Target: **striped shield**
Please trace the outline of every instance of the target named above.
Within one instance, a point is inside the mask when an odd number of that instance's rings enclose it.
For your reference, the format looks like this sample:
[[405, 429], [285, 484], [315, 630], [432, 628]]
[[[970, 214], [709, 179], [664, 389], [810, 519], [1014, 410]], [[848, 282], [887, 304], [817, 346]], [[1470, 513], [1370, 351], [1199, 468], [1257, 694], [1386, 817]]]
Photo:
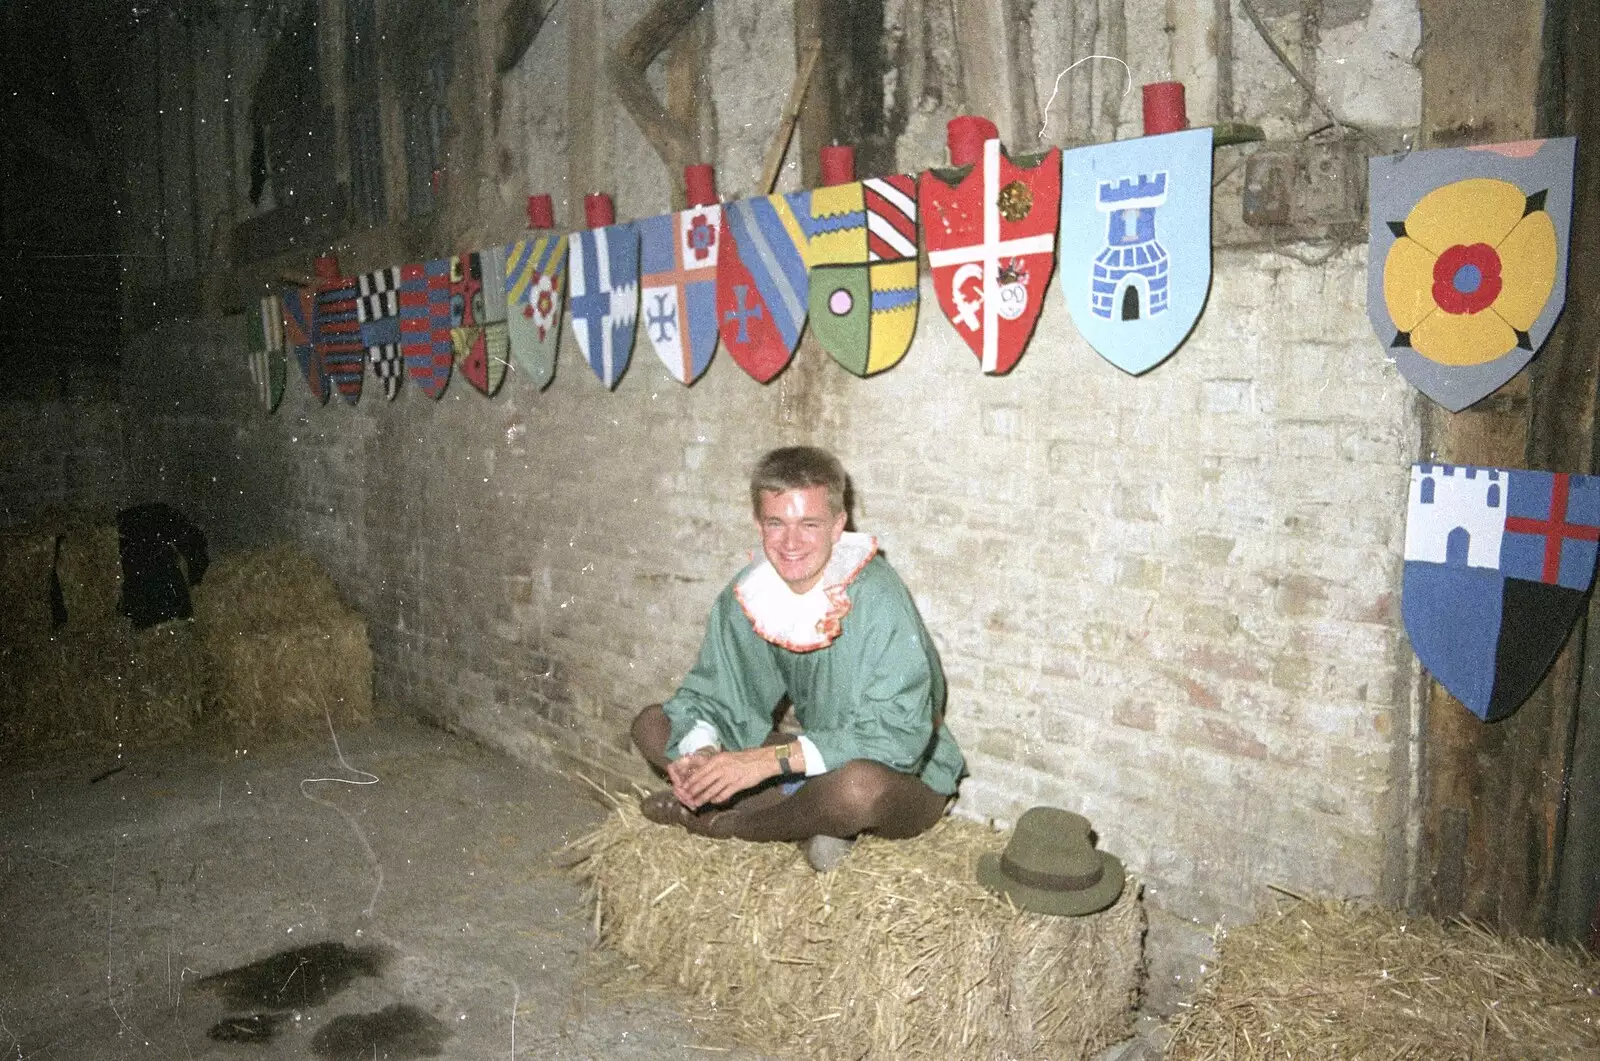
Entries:
[[450, 260], [435, 259], [425, 263], [402, 266], [400, 288], [401, 350], [411, 380], [430, 398], [439, 399], [448, 384], [453, 363], [451, 324]]
[[737, 201], [723, 206], [725, 224], [717, 274], [717, 309], [721, 342], [735, 362], [757, 381], [766, 383], [776, 376], [791, 360], [806, 320], [809, 291], [806, 256], [811, 222], [810, 190]]
[[636, 223], [640, 234], [641, 284], [645, 330], [658, 356], [676, 381], [690, 385], [707, 369], [717, 342], [716, 275], [722, 210], [719, 205], [707, 205], [642, 220]]
[[571, 313], [575, 339], [594, 373], [608, 389], [615, 387], [630, 361], [639, 300], [638, 234], [630, 223], [577, 232], [570, 237], [569, 276]]
[[893, 366], [907, 353], [915, 328], [918, 300], [916, 177], [897, 175], [819, 189], [811, 193], [814, 217], [825, 207], [837, 216], [849, 219], [848, 226], [816, 235], [810, 240], [810, 321], [817, 341], [840, 365], [859, 376], [868, 376]]
[[366, 348], [368, 362], [388, 399], [393, 400], [397, 394], [403, 377], [403, 363], [400, 353], [399, 286], [401, 271], [399, 267], [391, 267], [361, 275], [358, 279], [359, 292], [358, 311], [362, 341]]
[[568, 245], [567, 235], [548, 232], [531, 233], [525, 238], [506, 247], [506, 274], [505, 295], [510, 353], [517, 366], [541, 389], [549, 385], [554, 375], [560, 331], [560, 322]]
[[293, 348], [303, 376], [313, 397], [320, 403], [326, 403], [330, 392], [328, 381], [324, 373], [321, 356], [312, 340], [311, 323], [315, 313], [316, 293], [308, 289], [297, 287], [287, 287], [282, 290], [283, 322], [287, 344]]
[[275, 411], [281, 401], [285, 389], [286, 371], [285, 337], [282, 300], [277, 294], [260, 297], [247, 314], [247, 341], [250, 347], [249, 368], [254, 392], [259, 402], [269, 415]]
[[359, 289], [354, 278], [339, 278], [324, 281], [319, 285], [313, 323], [313, 343], [320, 353], [326, 374], [346, 402], [352, 405], [359, 401], [363, 379], [366, 352], [362, 340], [358, 311]]
[[929, 169], [919, 183], [919, 206], [934, 288], [944, 313], [979, 359], [983, 373], [1008, 373], [1021, 358], [1040, 313], [1053, 269], [1062, 173], [1060, 149], [1052, 149], [1031, 166], [1018, 165], [1006, 155], [997, 139], [985, 141], [981, 161], [965, 174]]

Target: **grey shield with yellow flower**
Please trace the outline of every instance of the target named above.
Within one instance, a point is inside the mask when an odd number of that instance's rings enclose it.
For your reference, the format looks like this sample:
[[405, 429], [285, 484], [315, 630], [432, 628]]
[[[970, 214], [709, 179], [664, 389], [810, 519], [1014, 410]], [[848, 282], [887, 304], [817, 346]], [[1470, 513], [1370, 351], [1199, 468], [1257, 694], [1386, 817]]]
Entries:
[[1463, 410], [1499, 388], [1531, 360], [1558, 319], [1565, 300], [1575, 149], [1573, 137], [1421, 152], [1369, 160], [1370, 217], [1368, 311], [1373, 327], [1404, 377], [1435, 402], [1452, 411]]

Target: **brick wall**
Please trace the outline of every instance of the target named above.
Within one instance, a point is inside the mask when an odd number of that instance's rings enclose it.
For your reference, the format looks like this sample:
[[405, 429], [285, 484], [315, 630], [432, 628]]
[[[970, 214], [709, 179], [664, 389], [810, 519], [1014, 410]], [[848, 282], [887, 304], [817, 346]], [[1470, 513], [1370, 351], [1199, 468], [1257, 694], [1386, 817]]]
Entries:
[[118, 402], [108, 399], [89, 400], [0, 400], [0, 531], [22, 527], [50, 510], [73, 510], [108, 514], [124, 503], [125, 475], [122, 441], [122, 413]]
[[[149, 333], [128, 354], [130, 477], [196, 510], [222, 548], [288, 537], [320, 558], [370, 622], [380, 701], [437, 719], [525, 757], [639, 775], [624, 738], [632, 712], [669, 694], [692, 661], [708, 604], [756, 543], [744, 493], [749, 464], [767, 447], [804, 440], [834, 448], [856, 478], [858, 526], [879, 536], [939, 641], [951, 687], [950, 722], [972, 765], [957, 812], [1006, 824], [1036, 802], [1081, 809], [1146, 886], [1152, 912], [1152, 991], [1160, 1005], [1190, 981], [1214, 924], [1250, 917], [1277, 885], [1302, 894], [1401, 897], [1407, 872], [1414, 666], [1397, 616], [1403, 496], [1419, 433], [1414, 395], [1387, 363], [1366, 321], [1363, 247], [1241, 246], [1218, 248], [1208, 311], [1177, 357], [1137, 380], [1108, 365], [1078, 338], [1053, 286], [1032, 349], [1009, 377], [984, 378], [925, 290], [917, 341], [903, 364], [878, 378], [857, 381], [812, 349], [767, 388], [750, 381], [723, 354], [692, 390], [674, 383], [644, 347], [614, 394], [594, 380], [567, 334], [555, 384], [540, 394], [515, 375], [492, 402], [457, 381], [439, 403], [408, 388], [392, 406], [370, 392], [358, 407], [315, 406], [297, 382], [275, 418], [248, 405], [237, 318]], [[558, 15], [506, 83], [502, 111], [481, 148], [495, 175], [452, 179], [462, 247], [513, 234], [524, 190], [562, 187], [565, 28]], [[790, 23], [751, 1], [712, 5], [719, 178], [728, 195], [749, 194], [794, 61]], [[1383, 71], [1382, 93], [1338, 83], [1352, 115], [1378, 126], [1414, 122], [1418, 87], [1406, 55], [1416, 7], [1401, 0], [1375, 0], [1364, 17], [1333, 26], [1352, 60]], [[958, 69], [936, 27], [914, 42], [902, 26], [894, 47], [919, 49], [923, 90], [897, 142], [903, 170], [939, 162], [942, 118], [960, 106], [959, 87], [927, 88], [936, 71]], [[619, 112], [592, 151], [615, 174], [622, 219], [666, 208], [665, 173]], [[1293, 140], [1323, 121], [1253, 37], [1237, 45], [1236, 95], [1280, 100], [1266, 123]], [[1128, 135], [1138, 96], [1118, 97], [1115, 77], [1062, 97], [1071, 137]], [[1131, 0], [1095, 33], [1127, 33], [1133, 60], [1194, 68], [1198, 35], [1185, 19], [1165, 61], [1141, 26], [1159, 23], [1165, 5]], [[1049, 29], [1073, 22], [1069, 4], [1033, 5], [1040, 97], [1069, 49]], [[349, 270], [386, 266], [381, 233], [342, 249]], [[1223, 187], [1217, 214], [1240, 232], [1238, 193]], [[1214, 100], [1217, 86], [1197, 72], [1190, 99]], [[618, 33], [641, 3], [607, 13]], [[909, 2], [889, 3], [890, 22], [917, 14]]]

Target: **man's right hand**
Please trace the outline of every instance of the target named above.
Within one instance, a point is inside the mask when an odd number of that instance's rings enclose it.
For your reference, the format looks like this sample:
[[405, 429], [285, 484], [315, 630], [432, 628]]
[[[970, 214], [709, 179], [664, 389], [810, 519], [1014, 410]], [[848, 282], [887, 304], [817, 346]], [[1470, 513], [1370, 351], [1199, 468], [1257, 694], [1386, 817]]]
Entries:
[[721, 749], [708, 745], [668, 763], [666, 769], [668, 779], [679, 802], [692, 809], [696, 807], [699, 801], [692, 796], [689, 789], [689, 780]]

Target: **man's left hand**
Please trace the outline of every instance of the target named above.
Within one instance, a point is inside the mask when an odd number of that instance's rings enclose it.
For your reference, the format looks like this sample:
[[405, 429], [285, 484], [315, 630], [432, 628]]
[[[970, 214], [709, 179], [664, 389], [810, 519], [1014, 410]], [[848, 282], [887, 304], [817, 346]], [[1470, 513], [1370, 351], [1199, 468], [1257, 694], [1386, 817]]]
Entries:
[[739, 793], [777, 775], [779, 771], [773, 748], [768, 745], [741, 751], [721, 751], [707, 757], [680, 786], [679, 799], [693, 811], [705, 805], [725, 803]]

